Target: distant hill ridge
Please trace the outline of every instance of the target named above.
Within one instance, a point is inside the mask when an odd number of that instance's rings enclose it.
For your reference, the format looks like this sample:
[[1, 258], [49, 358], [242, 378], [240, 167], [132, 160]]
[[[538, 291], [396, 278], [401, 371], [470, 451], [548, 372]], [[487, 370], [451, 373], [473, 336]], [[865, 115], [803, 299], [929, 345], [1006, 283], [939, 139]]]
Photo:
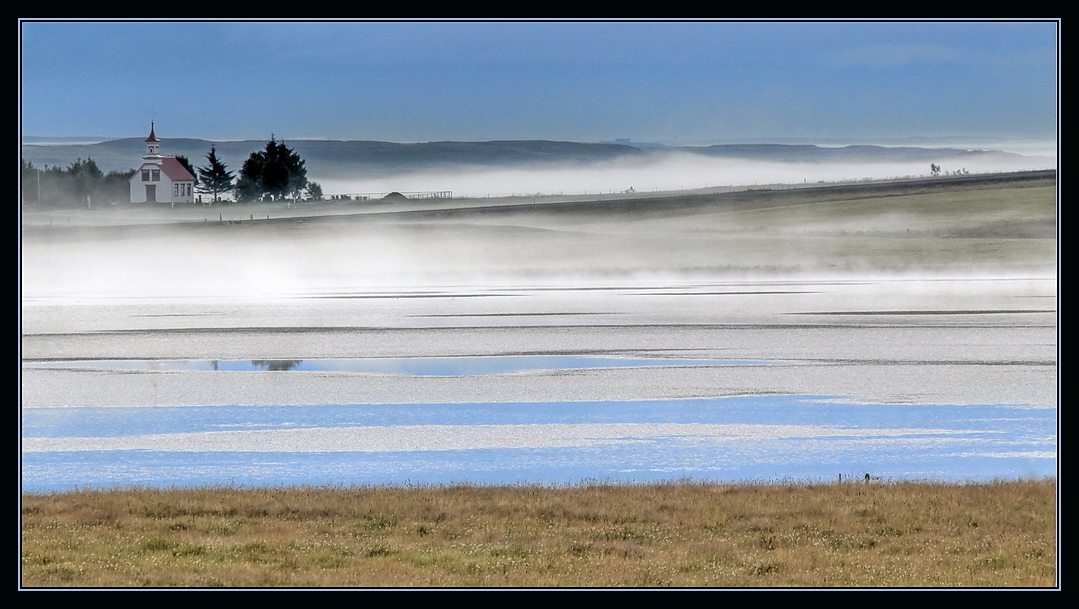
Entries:
[[[352, 175], [374, 175], [467, 165], [499, 167], [535, 164], [582, 164], [632, 158], [654, 158], [682, 154], [781, 162], [936, 162], [988, 155], [1020, 157], [1016, 154], [997, 151], [863, 145], [825, 147], [809, 144], [727, 144], [698, 147], [640, 147], [618, 143], [588, 143], [542, 140], [511, 140], [476, 142], [450, 141], [403, 143], [357, 140], [301, 140], [283, 140], [306, 161], [309, 173], [333, 175], [344, 171]], [[23, 143], [22, 156], [37, 166], [69, 165], [79, 158], [92, 158], [104, 172], [136, 168], [145, 149], [144, 138], [134, 137], [84, 144], [51, 144]], [[162, 154], [186, 156], [195, 166], [203, 165], [211, 146], [216, 147], [217, 155], [232, 169], [238, 170], [250, 153], [264, 148], [266, 140], [214, 141], [162, 136]]]

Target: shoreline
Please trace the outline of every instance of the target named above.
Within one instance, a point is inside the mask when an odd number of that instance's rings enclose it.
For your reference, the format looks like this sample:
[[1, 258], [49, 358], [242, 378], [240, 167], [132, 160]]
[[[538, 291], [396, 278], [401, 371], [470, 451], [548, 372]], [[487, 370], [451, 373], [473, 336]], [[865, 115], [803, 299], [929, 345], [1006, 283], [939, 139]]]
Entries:
[[522, 481], [510, 483], [489, 483], [469, 481], [436, 482], [432, 483], [415, 482], [335, 484], [246, 484], [238, 483], [159, 486], [137, 484], [112, 486], [90, 486], [61, 490], [20, 490], [21, 498], [39, 498], [78, 495], [132, 494], [184, 494], [213, 493], [260, 494], [317, 492], [346, 494], [379, 491], [409, 492], [474, 490], [501, 491], [569, 492], [590, 489], [639, 489], [689, 487], [713, 488], [760, 489], [823, 488], [857, 486], [903, 486], [952, 488], [957, 487], [989, 487], [1021, 483], [1057, 485], [1058, 475], [1022, 475], [984, 479], [949, 480], [926, 478], [887, 478], [868, 472], [838, 473], [834, 479], [780, 477], [773, 479], [750, 478], [727, 481], [707, 478], [678, 478], [632, 481], [617, 481], [583, 478], [574, 482], [552, 483]]

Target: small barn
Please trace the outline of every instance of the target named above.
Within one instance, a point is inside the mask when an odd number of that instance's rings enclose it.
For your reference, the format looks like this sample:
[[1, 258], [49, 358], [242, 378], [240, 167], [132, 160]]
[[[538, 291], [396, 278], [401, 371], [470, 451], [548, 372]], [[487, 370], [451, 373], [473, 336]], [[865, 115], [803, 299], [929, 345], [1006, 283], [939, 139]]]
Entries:
[[130, 202], [135, 203], [149, 202], [176, 203], [195, 203], [194, 187], [196, 178], [173, 156], [160, 155], [161, 140], [156, 136], [152, 122], [150, 134], [146, 139], [146, 153], [142, 158], [142, 163], [130, 181]]

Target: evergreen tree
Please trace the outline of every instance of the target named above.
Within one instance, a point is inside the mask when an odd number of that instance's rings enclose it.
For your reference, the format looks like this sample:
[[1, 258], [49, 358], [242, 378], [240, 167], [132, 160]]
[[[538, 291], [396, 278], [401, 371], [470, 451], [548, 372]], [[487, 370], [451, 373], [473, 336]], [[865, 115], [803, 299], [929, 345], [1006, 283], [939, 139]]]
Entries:
[[240, 200], [256, 200], [268, 198], [272, 200], [280, 200], [286, 198], [298, 198], [307, 185], [305, 162], [299, 155], [287, 147], [283, 142], [279, 142], [272, 136], [264, 151], [252, 153], [243, 165], [237, 185], [237, 195]]
[[215, 148], [213, 145], [210, 152], [206, 157], [209, 163], [206, 167], [199, 167], [198, 174], [202, 182], [201, 188], [207, 192], [211, 193], [213, 197], [213, 202], [217, 203], [219, 199], [218, 195], [232, 190], [234, 177], [233, 172], [227, 170], [227, 166], [217, 158]]
[[[237, 179], [235, 187], [236, 200], [241, 202], [256, 201], [261, 197], [260, 187], [257, 181], [243, 175]], [[247, 167], [246, 161], [244, 166]]]

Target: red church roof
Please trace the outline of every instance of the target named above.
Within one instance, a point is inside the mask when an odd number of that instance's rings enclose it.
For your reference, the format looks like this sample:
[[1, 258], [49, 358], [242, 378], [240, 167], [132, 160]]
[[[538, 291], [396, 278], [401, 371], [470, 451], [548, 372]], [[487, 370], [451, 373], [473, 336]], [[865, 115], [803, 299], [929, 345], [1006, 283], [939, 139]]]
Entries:
[[161, 164], [161, 170], [173, 181], [194, 181], [195, 177], [174, 157], [163, 157]]

